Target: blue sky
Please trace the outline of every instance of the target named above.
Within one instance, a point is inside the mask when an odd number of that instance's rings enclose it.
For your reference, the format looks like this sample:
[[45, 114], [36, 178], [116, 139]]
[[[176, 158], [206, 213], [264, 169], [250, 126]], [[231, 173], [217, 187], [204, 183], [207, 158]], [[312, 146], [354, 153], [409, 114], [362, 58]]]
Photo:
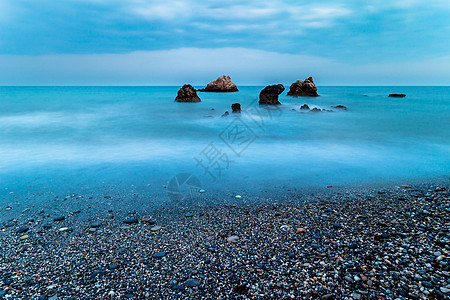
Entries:
[[139, 85], [180, 84], [184, 81], [201, 84], [225, 73], [239, 79], [242, 84], [261, 84], [290, 81], [312, 75], [323, 85], [418, 85], [449, 85], [450, 78], [450, 0], [423, 1], [419, 0], [363, 1], [350, 0], [320, 1], [257, 0], [252, 1], [178, 0], [155, 1], [143, 0], [0, 0], [0, 84], [5, 85], [135, 84]]

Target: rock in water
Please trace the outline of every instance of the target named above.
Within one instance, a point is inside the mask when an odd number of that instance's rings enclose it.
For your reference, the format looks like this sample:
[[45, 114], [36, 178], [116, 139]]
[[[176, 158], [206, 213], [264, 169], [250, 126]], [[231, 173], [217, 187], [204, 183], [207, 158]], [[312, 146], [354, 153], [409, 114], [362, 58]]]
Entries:
[[287, 95], [294, 96], [306, 96], [315, 97], [319, 96], [317, 92], [317, 88], [315, 85], [312, 77], [309, 77], [303, 81], [299, 80], [293, 83], [290, 87], [290, 89]]
[[201, 100], [198, 96], [195, 89], [192, 85], [188, 84], [185, 84], [178, 92], [177, 96], [175, 99], [175, 101], [180, 102], [200, 102]]
[[241, 113], [241, 105], [239, 103], [235, 103], [231, 105], [232, 111], [232, 113]]
[[402, 98], [406, 97], [406, 94], [389, 94], [388, 98], [389, 97], [400, 98]]
[[262, 104], [277, 105], [281, 104], [278, 99], [278, 97], [285, 89], [283, 85], [281, 84], [277, 84], [279, 85], [273, 85], [267, 86], [260, 92], [259, 99], [259, 104]]
[[128, 224], [134, 224], [139, 222], [137, 218], [133, 217], [134, 218], [125, 219], [123, 222], [123, 223]]
[[238, 92], [238, 89], [235, 83], [232, 82], [230, 76], [229, 76], [224, 75], [211, 82], [203, 89], [199, 89], [198, 91], [203, 92]]
[[200, 285], [201, 283], [201, 282], [195, 279], [191, 278], [189, 279], [187, 279], [184, 283], [183, 282], [184, 286], [189, 287], [196, 287]]
[[301, 110], [305, 110], [309, 111], [310, 109], [308, 105], [306, 104], [305, 104], [301, 106], [300, 109]]
[[333, 108], [346, 111], [348, 110], [346, 106], [340, 105], [336, 105], [338, 106], [330, 106]]

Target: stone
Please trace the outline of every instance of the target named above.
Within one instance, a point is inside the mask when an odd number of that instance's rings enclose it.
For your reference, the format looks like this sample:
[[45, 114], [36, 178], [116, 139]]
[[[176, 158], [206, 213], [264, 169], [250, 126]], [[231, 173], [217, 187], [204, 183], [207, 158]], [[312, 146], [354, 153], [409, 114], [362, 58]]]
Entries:
[[57, 222], [65, 220], [65, 216], [59, 216], [57, 217], [56, 217], [52, 220], [55, 222]]
[[347, 111], [348, 110], [346, 106], [341, 105], [337, 105], [335, 106], [331, 106], [331, 107], [336, 109], [341, 110]]
[[30, 229], [27, 227], [20, 227], [17, 231], [18, 234], [24, 233], [28, 231]]
[[225, 117], [229, 115], [229, 113], [227, 110], [223, 115], [222, 113], [222, 117]]
[[29, 236], [28, 235], [24, 235], [20, 237], [20, 240], [25, 240], [29, 238]]
[[244, 285], [238, 285], [233, 287], [233, 292], [241, 295], [245, 295], [248, 294], [250, 288], [248, 286]]
[[331, 300], [335, 298], [334, 294], [327, 294], [323, 296], [322, 295], [321, 300]]
[[239, 103], [235, 103], [231, 105], [232, 111], [232, 113], [241, 113], [241, 105]]
[[290, 89], [287, 95], [292, 96], [304, 96], [315, 97], [319, 96], [317, 92], [317, 88], [315, 85], [312, 77], [309, 77], [303, 81], [299, 80], [290, 85]]
[[153, 254], [152, 257], [155, 258], [161, 258], [165, 256], [166, 256], [167, 252], [163, 252], [165, 251], [161, 252], [158, 252]]
[[402, 98], [406, 97], [406, 94], [389, 94], [388, 98], [389, 97], [398, 98]]
[[195, 89], [192, 85], [188, 84], [184, 84], [182, 88], [179, 89], [177, 96], [175, 99], [176, 102], [200, 102], [201, 100], [198, 96]]
[[201, 282], [195, 279], [191, 278], [189, 279], [187, 279], [184, 283], [183, 282], [184, 286], [189, 287], [196, 287], [200, 285], [201, 283]]
[[138, 223], [138, 219], [135, 217], [131, 218], [129, 218], [124, 220], [123, 223], [128, 224], [133, 224]]
[[278, 99], [278, 97], [285, 89], [283, 85], [281, 84], [277, 84], [279, 85], [271, 85], [267, 86], [260, 92], [259, 97], [259, 104], [277, 105], [281, 104]]
[[200, 89], [197, 91], [204, 92], [238, 92], [238, 89], [235, 83], [232, 82], [230, 76], [229, 76], [224, 75], [219, 77], [215, 80], [210, 82], [204, 89]]
[[305, 229], [303, 228], [299, 228], [296, 230], [296, 234], [298, 234], [305, 233]]
[[236, 243], [239, 239], [239, 237], [235, 235], [234, 235], [232, 236], [231, 236], [227, 238], [227, 242], [234, 243]]
[[322, 110], [318, 108], [314, 108], [309, 112], [315, 112], [313, 113], [318, 112], [322, 112]]
[[158, 225], [153, 227], [150, 229], [153, 233], [154, 232], [158, 231], [162, 229], [162, 226], [161, 226]]
[[306, 104], [302, 105], [300, 108], [300, 110], [304, 110], [309, 111], [310, 109], [308, 105]]

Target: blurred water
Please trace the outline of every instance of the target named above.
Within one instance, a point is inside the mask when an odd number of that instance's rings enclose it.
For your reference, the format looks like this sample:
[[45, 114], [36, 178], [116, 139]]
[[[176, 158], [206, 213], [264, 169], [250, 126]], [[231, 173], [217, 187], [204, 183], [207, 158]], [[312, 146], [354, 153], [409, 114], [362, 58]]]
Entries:
[[[228, 94], [199, 93], [202, 103], [179, 103], [173, 102], [179, 87], [0, 87], [0, 184], [17, 187], [20, 182], [45, 177], [44, 184], [57, 184], [61, 181], [74, 183], [82, 179], [86, 182], [139, 181], [159, 184], [182, 172], [192, 172], [206, 184], [214, 186], [250, 183], [257, 185], [291, 182], [295, 185], [333, 185], [394, 179], [429, 178], [450, 175], [450, 87], [319, 87], [319, 98], [280, 96], [282, 105], [269, 111], [257, 105], [257, 97], [262, 87], [240, 87], [240, 92]], [[349, 110], [330, 113], [301, 113], [298, 107], [306, 103], [311, 107], [328, 108], [334, 105], [345, 105]], [[203, 158], [203, 165], [207, 162], [201, 151], [212, 151], [211, 143], [222, 159], [208, 164], [209, 170], [203, 169], [197, 162]], [[240, 102], [244, 110], [240, 117], [234, 116], [220, 117], [235, 102]], [[233, 128], [247, 130], [242, 139], [230, 147]], [[390, 93], [405, 93], [408, 97], [401, 99], [386, 97]]]

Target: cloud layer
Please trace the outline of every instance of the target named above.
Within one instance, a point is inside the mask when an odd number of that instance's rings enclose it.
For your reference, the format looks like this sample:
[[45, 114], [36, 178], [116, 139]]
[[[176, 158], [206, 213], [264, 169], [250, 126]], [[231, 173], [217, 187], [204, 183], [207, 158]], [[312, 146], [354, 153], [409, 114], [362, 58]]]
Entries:
[[[450, 30], [450, 2], [446, 0], [396, 0], [381, 2], [377, 0], [334, 0], [311, 1], [297, 0], [227, 0], [78, 0], [42, 1], [28, 0], [1, 0], [0, 5], [0, 55], [43, 56], [37, 60], [30, 57], [28, 61], [41, 61], [52, 55], [82, 55], [105, 55], [105, 60], [113, 54], [125, 54], [145, 51], [155, 56], [157, 52], [184, 48], [207, 49], [242, 48], [310, 57], [318, 57], [352, 67], [373, 66], [376, 70], [379, 64], [386, 65], [413, 66], [425, 61], [437, 61], [448, 55]], [[123, 57], [135, 57], [135, 53]], [[185, 65], [186, 59], [178, 62]]]
[[372, 64], [354, 65], [315, 56], [279, 53], [245, 48], [182, 48], [170, 50], [141, 51], [124, 54], [101, 54], [22, 56], [0, 55], [0, 85], [173, 85], [177, 86], [186, 83], [202, 85], [223, 74], [228, 74], [240, 85], [262, 85], [276, 83], [288, 84], [296, 80], [312, 75], [319, 85], [447, 85], [450, 80], [450, 56], [407, 64], [401, 63]]

